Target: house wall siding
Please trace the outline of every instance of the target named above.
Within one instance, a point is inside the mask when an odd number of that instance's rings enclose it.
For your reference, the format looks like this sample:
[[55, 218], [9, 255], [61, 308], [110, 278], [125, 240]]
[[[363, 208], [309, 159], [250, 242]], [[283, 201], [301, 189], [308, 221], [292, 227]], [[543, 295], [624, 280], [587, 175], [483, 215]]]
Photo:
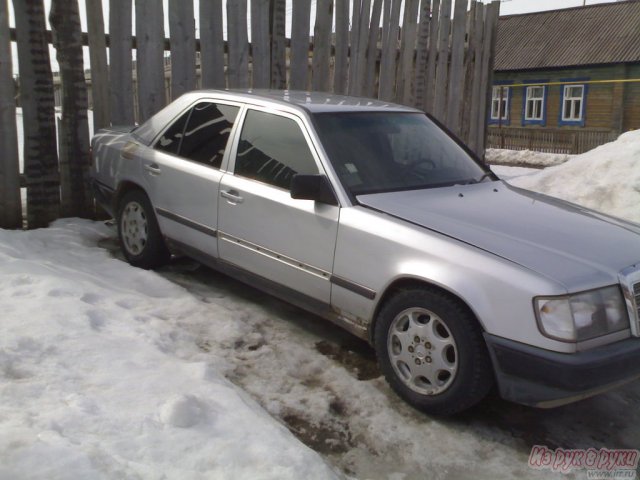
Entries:
[[[560, 125], [561, 100], [563, 86], [548, 86], [546, 102], [546, 125], [530, 125], [526, 128], [587, 129], [601, 131], [624, 131], [640, 127], [640, 83], [608, 84], [588, 84], [585, 105], [585, 126], [573, 125]], [[620, 64], [585, 68], [576, 68], [511, 72], [496, 72], [493, 78], [497, 81], [512, 81], [516, 84], [544, 80], [551, 82], [565, 81], [574, 78], [594, 80], [613, 80], [640, 77], [640, 64]], [[510, 126], [522, 126], [524, 98], [526, 87], [513, 87], [510, 110]]]

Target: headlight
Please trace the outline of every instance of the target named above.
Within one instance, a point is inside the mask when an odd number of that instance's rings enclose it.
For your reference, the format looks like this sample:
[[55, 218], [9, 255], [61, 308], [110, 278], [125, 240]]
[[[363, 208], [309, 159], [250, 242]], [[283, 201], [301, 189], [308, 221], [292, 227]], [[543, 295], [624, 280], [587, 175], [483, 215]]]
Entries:
[[564, 341], [581, 341], [629, 328], [629, 322], [626, 308], [619, 286], [613, 286], [562, 297], [538, 297], [534, 299], [535, 311], [539, 326], [543, 334], [551, 338]]

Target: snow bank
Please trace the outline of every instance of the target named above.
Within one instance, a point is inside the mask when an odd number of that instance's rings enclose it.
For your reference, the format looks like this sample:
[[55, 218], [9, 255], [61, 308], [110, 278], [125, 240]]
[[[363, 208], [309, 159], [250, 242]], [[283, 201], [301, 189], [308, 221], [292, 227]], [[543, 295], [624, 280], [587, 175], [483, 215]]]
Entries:
[[561, 165], [548, 168], [536, 174], [519, 177], [509, 181], [514, 185], [564, 199], [599, 211], [635, 222], [640, 224], [640, 129], [622, 134], [616, 141], [606, 144], [573, 158]]
[[544, 168], [561, 164], [575, 156], [566, 154], [545, 153], [526, 150], [487, 149], [485, 155], [485, 161], [491, 165], [501, 165], [523, 167]]
[[60, 220], [47, 229], [24, 232], [0, 230], [0, 303], [3, 309], [0, 348], [0, 479], [101, 479], [105, 478], [236, 479], [268, 479], [335, 478], [335, 474], [326, 463], [262, 410], [254, 401], [224, 378], [226, 360], [196, 347], [196, 340], [185, 326], [195, 321], [219, 327], [219, 337], [242, 334], [243, 324], [229, 319], [229, 310], [200, 302], [182, 288], [151, 272], [131, 268], [96, 246], [100, 239], [112, 236], [112, 232], [101, 224], [78, 220]]

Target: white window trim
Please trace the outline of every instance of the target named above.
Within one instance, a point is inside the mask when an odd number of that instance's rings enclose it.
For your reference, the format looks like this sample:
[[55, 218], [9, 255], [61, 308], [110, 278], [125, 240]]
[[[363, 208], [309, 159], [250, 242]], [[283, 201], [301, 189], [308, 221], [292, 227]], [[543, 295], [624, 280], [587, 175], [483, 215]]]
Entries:
[[[503, 85], [494, 85], [492, 88], [491, 119], [496, 121], [501, 120], [509, 120], [510, 98], [510, 87]], [[504, 113], [502, 114], [502, 118], [500, 118], [500, 105], [498, 105], [498, 114], [494, 116], [494, 104], [500, 103], [500, 89], [502, 86], [502, 102], [504, 105]]]
[[[572, 84], [570, 85], [565, 85], [564, 87], [562, 99], [562, 121], [567, 122], [581, 122], [584, 117], [585, 84]], [[580, 101], [580, 108], [579, 117], [566, 116], [566, 112], [565, 107], [567, 100], [571, 101], [572, 106], [569, 113], [572, 114], [573, 110], [573, 102]], [[570, 88], [574, 88], [576, 87], [581, 88], [582, 92], [581, 97], [570, 97], [567, 93]]]
[[[525, 112], [525, 120], [530, 121], [541, 121], [544, 119], [545, 107], [545, 86], [527, 86], [526, 89]], [[530, 115], [528, 107], [530, 101], [540, 102], [540, 116], [538, 117]], [[534, 88], [538, 88], [542, 89], [542, 97], [534, 97], [530, 96], [530, 92], [532, 92]], [[535, 108], [531, 109], [535, 111]]]

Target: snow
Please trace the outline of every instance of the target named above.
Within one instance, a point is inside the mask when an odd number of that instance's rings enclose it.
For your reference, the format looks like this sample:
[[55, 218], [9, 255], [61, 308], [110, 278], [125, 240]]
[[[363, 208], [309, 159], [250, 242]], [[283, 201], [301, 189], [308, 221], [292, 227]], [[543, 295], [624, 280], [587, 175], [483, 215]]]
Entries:
[[194, 336], [179, 325], [194, 322], [209, 323], [221, 339], [247, 327], [229, 320], [230, 312], [222, 307], [202, 303], [175, 284], [154, 273], [129, 267], [97, 246], [98, 241], [112, 237], [113, 231], [98, 223], [79, 220], [59, 220], [47, 229], [24, 232], [0, 230], [0, 302], [4, 311], [0, 346], [0, 479], [36, 478], [41, 479], [160, 478], [191, 479], [218, 478], [287, 479], [338, 477], [322, 458], [297, 440], [287, 429], [275, 421], [250, 397], [224, 378], [227, 360], [197, 348]]
[[575, 156], [563, 164], [548, 168], [536, 174], [523, 176], [509, 181], [514, 185], [564, 199], [598, 211], [635, 222], [640, 224], [640, 129], [622, 134], [616, 141], [605, 144], [581, 155]]
[[562, 164], [574, 156], [572, 155], [564, 154], [544, 153], [526, 150], [487, 149], [485, 155], [486, 162], [492, 165], [500, 165], [524, 167], [542, 168]]

